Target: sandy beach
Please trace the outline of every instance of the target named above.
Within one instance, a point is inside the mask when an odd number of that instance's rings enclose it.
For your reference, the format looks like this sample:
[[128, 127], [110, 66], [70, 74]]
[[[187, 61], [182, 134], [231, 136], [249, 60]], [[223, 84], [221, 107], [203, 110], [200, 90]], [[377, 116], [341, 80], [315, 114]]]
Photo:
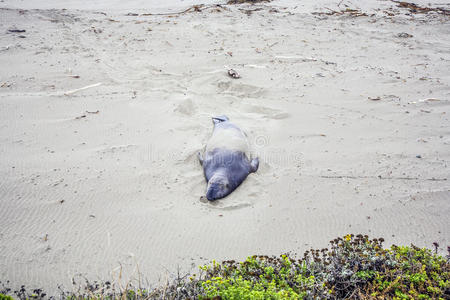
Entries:
[[[450, 17], [440, 12], [416, 13], [391, 1], [277, 1], [261, 4], [219, 5], [213, 0], [192, 8], [197, 1], [172, 2], [118, 1], [93, 1], [88, 8], [83, 1], [22, 1], [2, 0], [0, 8], [0, 280], [54, 291], [61, 284], [70, 289], [74, 276], [78, 283], [83, 276], [91, 280], [117, 278], [121, 267], [126, 279], [137, 275], [136, 266], [149, 283], [169, 279], [179, 270], [186, 273], [211, 260], [240, 259], [253, 254], [301, 253], [309, 248], [325, 246], [330, 239], [349, 233], [361, 233], [385, 238], [387, 244], [412, 244], [429, 247], [436, 241], [444, 254], [450, 242]], [[213, 127], [210, 117], [225, 114], [247, 132], [253, 154], [260, 157], [260, 168], [228, 197], [214, 202], [204, 200], [206, 185], [196, 154], [205, 146]], [[242, 76], [235, 80], [226, 74], [231, 67]], [[450, 9], [449, 2], [443, 1], [430, 6]], [[417, 5], [428, 5], [428, 1], [417, 1]]]

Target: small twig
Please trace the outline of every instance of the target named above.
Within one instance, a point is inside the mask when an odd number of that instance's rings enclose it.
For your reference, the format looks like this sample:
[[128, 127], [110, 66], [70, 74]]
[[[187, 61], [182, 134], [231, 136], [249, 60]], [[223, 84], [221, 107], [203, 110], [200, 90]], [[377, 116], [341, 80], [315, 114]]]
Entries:
[[[192, 10], [193, 9], [197, 10], [199, 6], [200, 7], [204, 5], [199, 5], [195, 6], [195, 5], [191, 7], [188, 7], [190, 8], [184, 10], [180, 12], [168, 13], [147, 13], [141, 14], [141, 16], [145, 16], [160, 15], [173, 15], [186, 13]], [[197, 9], [195, 8], [196, 6], [197, 8]]]
[[390, 0], [393, 2], [398, 4], [398, 7], [408, 8], [411, 12], [416, 13], [427, 13], [432, 11], [443, 14], [444, 15], [450, 15], [450, 10], [438, 7], [437, 8], [431, 7], [426, 7], [418, 6], [417, 4], [413, 3], [395, 0]]
[[174, 15], [183, 14], [191, 11], [192, 10], [198, 12], [200, 12], [206, 9], [214, 7], [218, 7], [222, 8], [222, 5], [218, 4], [210, 5], [198, 4], [200, 5], [194, 5], [184, 10], [179, 12], [167, 13], [144, 13], [139, 15], [137, 14], [139, 16], [162, 16], [169, 15], [167, 16]]
[[331, 15], [336, 14], [341, 14], [343, 13], [335, 10], [333, 10], [327, 7], [324, 7], [324, 8], [329, 10], [330, 12], [331, 10]]
[[164, 286], [163, 294], [162, 299], [165, 299], [165, 296], [167, 288], [168, 282], [167, 275], [166, 273], [166, 278], [165, 282], [166, 282]]
[[80, 88], [65, 92], [64, 95], [68, 96], [69, 95], [76, 93], [76, 92], [91, 88], [96, 87], [102, 85], [102, 82], [101, 82], [94, 84], [90, 85]]

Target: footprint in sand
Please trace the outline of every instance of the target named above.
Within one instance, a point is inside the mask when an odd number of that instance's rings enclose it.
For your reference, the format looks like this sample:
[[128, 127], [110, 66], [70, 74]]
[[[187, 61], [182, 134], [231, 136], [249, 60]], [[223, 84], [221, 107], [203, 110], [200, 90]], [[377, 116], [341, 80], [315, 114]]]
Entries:
[[262, 116], [263, 118], [279, 120], [288, 118], [290, 116], [289, 113], [285, 112], [281, 110], [275, 109], [265, 106], [255, 105], [245, 104], [241, 106], [241, 111], [248, 113], [258, 114]]
[[230, 80], [225, 81], [221, 80], [217, 82], [217, 92], [219, 93], [230, 94], [238, 97], [255, 98], [259, 98], [265, 94], [265, 89], [260, 87], [255, 86], [241, 83], [236, 83]]
[[174, 111], [187, 116], [191, 116], [195, 114], [197, 108], [193, 101], [190, 99], [184, 99], [186, 100], [182, 100], [180, 104], [178, 104], [174, 110]]

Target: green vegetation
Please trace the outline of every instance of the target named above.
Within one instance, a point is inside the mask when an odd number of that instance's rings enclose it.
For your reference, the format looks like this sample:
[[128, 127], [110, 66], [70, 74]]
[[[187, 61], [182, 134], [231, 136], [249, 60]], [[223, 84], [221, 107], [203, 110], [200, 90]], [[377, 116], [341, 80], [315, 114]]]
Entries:
[[[251, 256], [242, 262], [226, 261], [219, 263], [214, 261], [209, 265], [201, 266], [199, 274], [189, 277], [178, 278], [174, 283], [154, 289], [135, 288], [130, 284], [124, 289], [118, 289], [108, 282], [87, 284], [84, 291], [63, 293], [61, 298], [82, 299], [225, 299], [450, 299], [450, 272], [449, 255], [445, 258], [425, 248], [421, 249], [414, 246], [392, 246], [389, 250], [382, 247], [383, 239], [371, 239], [362, 235], [347, 235], [330, 242], [329, 248], [307, 251], [302, 258], [297, 259], [285, 254], [279, 257], [259, 256]], [[0, 295], [0, 300], [11, 300], [4, 297]], [[24, 293], [20, 299], [28, 298]]]
[[202, 267], [206, 274], [205, 278], [199, 281], [202, 287], [205, 298], [212, 298], [218, 296], [224, 299], [324, 299], [366, 298], [371, 299], [447, 299], [450, 295], [450, 267], [449, 260], [432, 253], [430, 249], [421, 249], [414, 246], [408, 247], [393, 246], [389, 249], [382, 249], [383, 239], [377, 239], [369, 240], [367, 236], [359, 236], [348, 235], [343, 238], [338, 238], [330, 242], [330, 248], [307, 251], [302, 259], [296, 260], [284, 254], [280, 257], [256, 256], [249, 257], [246, 261], [238, 263], [230, 261], [219, 264], [214, 262], [210, 265]]
[[6, 295], [0, 293], [0, 300], [12, 300], [14, 299], [10, 296]]

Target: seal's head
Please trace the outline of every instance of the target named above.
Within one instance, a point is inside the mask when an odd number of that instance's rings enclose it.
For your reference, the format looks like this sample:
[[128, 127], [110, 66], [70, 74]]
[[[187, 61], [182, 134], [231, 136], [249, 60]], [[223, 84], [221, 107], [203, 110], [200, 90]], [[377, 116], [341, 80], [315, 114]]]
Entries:
[[233, 190], [231, 186], [227, 177], [223, 174], [215, 174], [209, 181], [208, 183], [206, 195], [207, 199], [211, 201], [223, 198], [230, 194]]

